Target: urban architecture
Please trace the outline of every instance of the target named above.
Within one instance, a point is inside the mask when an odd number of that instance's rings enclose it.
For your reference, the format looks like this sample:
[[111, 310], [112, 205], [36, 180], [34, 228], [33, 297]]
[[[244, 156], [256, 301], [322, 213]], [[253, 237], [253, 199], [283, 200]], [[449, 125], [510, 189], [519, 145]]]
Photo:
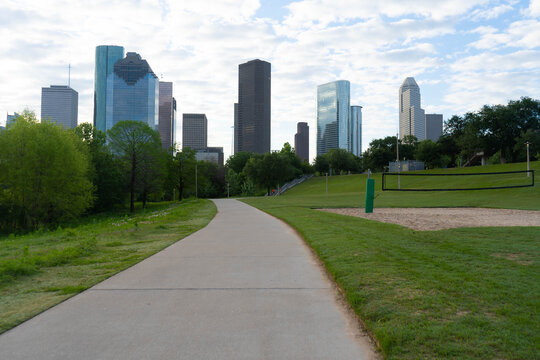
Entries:
[[218, 166], [223, 167], [224, 163], [224, 158], [223, 147], [208, 147], [204, 150], [197, 151], [196, 155], [196, 159], [199, 161], [210, 161], [216, 163]]
[[426, 139], [425, 130], [425, 113], [421, 106], [421, 99], [419, 87], [413, 77], [407, 77], [399, 88], [399, 136], [401, 140], [408, 135], [413, 135], [420, 141]]
[[117, 123], [124, 120], [129, 120], [145, 122], [152, 128], [157, 130], [159, 119], [159, 81], [146, 60], [142, 59], [140, 55], [134, 52], [128, 52], [125, 58], [117, 61], [114, 65], [114, 70], [107, 78], [107, 98], [105, 131], [110, 129]]
[[437, 141], [442, 134], [443, 130], [443, 114], [425, 114], [425, 134], [426, 138], [433, 141]]
[[11, 115], [7, 114], [6, 123], [6, 128], [10, 126], [13, 122], [19, 115], [16, 111], [13, 115]]
[[351, 115], [351, 143], [350, 152], [359, 157], [362, 155], [362, 106], [351, 106], [350, 117]]
[[234, 132], [234, 149], [235, 153], [245, 151], [256, 153], [265, 153], [270, 151], [271, 129], [271, 63], [257, 59], [239, 65], [238, 103], [235, 104]]
[[332, 149], [343, 149], [357, 156], [361, 155], [362, 114], [361, 110], [362, 106], [350, 106], [350, 82], [346, 80], [338, 80], [327, 84], [319, 85], [317, 91], [317, 155], [321, 155], [325, 154]]
[[173, 82], [165, 82], [159, 81], [159, 122], [158, 129], [162, 143], [163, 149], [168, 150], [175, 144], [176, 112], [176, 102], [173, 96]]
[[298, 157], [304, 162], [309, 162], [309, 128], [308, 123], [304, 122], [299, 122], [297, 125], [297, 132], [294, 139], [295, 148], [295, 152]]
[[199, 151], [207, 151], [207, 129], [208, 128], [207, 123], [208, 123], [207, 118], [205, 114], [183, 114], [182, 129], [182, 148], [190, 148]]
[[120, 46], [111, 46], [103, 45], [96, 47], [95, 58], [94, 98], [94, 115], [93, 122], [95, 127], [100, 130], [106, 131], [106, 120], [107, 98], [107, 77], [112, 74], [114, 69], [114, 64], [120, 59], [124, 58], [124, 48]]
[[78, 124], [78, 92], [66, 85], [52, 85], [48, 88], [42, 88], [41, 103], [41, 117], [42, 121], [49, 121], [54, 122], [66, 128], [75, 128]]

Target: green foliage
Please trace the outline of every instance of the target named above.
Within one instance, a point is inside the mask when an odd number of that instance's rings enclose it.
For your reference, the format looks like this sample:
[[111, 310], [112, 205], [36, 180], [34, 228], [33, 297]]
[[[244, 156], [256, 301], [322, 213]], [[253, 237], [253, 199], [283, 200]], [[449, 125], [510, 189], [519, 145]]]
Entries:
[[77, 217], [92, 205], [92, 183], [88, 180], [90, 165], [88, 149], [74, 133], [49, 122], [38, 123], [33, 113], [25, 111], [7, 130], [0, 132], [0, 227], [5, 230], [28, 229], [35, 229], [41, 226], [47, 226]]
[[127, 188], [125, 185], [125, 171], [122, 161], [113, 155], [109, 147], [106, 143], [106, 134], [88, 123], [82, 123], [75, 129], [75, 133], [86, 144], [91, 161], [91, 177], [94, 187], [94, 192], [95, 200], [92, 208], [93, 212], [99, 212], [112, 209], [116, 205], [123, 204], [128, 194]]
[[169, 162], [168, 170], [170, 182], [177, 191], [178, 200], [180, 201], [190, 195], [188, 190], [192, 190], [194, 195], [195, 179], [195, 165], [197, 161], [195, 157], [196, 151], [188, 147], [177, 153]]
[[163, 180], [160, 176], [163, 172], [162, 168], [164, 164], [162, 160], [162, 151], [159, 133], [151, 128], [145, 122], [126, 120], [117, 123], [108, 131], [107, 136], [113, 153], [122, 161], [129, 176], [128, 181], [130, 192], [130, 211], [134, 212], [134, 206], [136, 191], [140, 190], [143, 200], [143, 204], [145, 204], [148, 193], [154, 190], [159, 186], [158, 183]]
[[254, 154], [250, 152], [244, 152], [239, 152], [232, 155], [228, 158], [225, 165], [228, 169], [232, 169], [235, 173], [240, 174], [243, 170], [247, 162]]

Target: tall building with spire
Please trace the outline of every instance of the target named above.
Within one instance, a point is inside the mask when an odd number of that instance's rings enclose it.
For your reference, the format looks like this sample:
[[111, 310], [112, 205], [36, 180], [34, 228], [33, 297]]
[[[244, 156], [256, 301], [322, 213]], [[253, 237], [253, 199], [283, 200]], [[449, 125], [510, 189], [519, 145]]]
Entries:
[[399, 136], [402, 140], [404, 136], [411, 135], [415, 136], [419, 141], [426, 140], [425, 127], [425, 111], [421, 107], [421, 101], [420, 90], [418, 85], [413, 77], [407, 77], [399, 88]]
[[116, 62], [124, 57], [124, 48], [120, 46], [114, 46], [102, 45], [96, 47], [95, 58], [94, 98], [94, 113], [93, 122], [95, 127], [100, 130], [106, 131], [106, 119], [107, 97], [107, 77], [112, 74]]
[[238, 102], [235, 106], [234, 133], [234, 148], [235, 153], [245, 151], [256, 153], [265, 153], [270, 151], [271, 137], [271, 63], [256, 59], [239, 65], [239, 73]]

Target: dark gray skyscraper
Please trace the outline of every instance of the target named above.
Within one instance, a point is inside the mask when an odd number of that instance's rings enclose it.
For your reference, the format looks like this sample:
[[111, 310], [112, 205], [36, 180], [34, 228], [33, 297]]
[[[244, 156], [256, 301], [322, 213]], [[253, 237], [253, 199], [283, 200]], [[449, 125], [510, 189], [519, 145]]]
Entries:
[[115, 63], [124, 57], [124, 48], [120, 46], [111, 46], [104, 45], [96, 47], [95, 60], [94, 98], [94, 125], [98, 130], [106, 131], [107, 85], [107, 77], [113, 72]]
[[182, 131], [182, 148], [186, 148], [188, 147], [192, 149], [204, 151], [207, 150], [207, 119], [205, 114], [183, 114]]
[[309, 162], [309, 125], [305, 122], [299, 122], [297, 125], [297, 132], [295, 135], [295, 153], [301, 160], [305, 162]]
[[425, 132], [426, 138], [433, 141], [437, 141], [442, 134], [443, 130], [443, 114], [425, 114]]
[[238, 104], [235, 108], [234, 140], [235, 152], [247, 151], [257, 153], [265, 153], [270, 151], [271, 127], [271, 63], [257, 59], [239, 65], [239, 81]]
[[42, 88], [41, 107], [41, 120], [51, 121], [61, 125], [65, 128], [75, 128], [78, 124], [78, 92], [68, 86], [51, 85], [49, 88]]
[[176, 109], [173, 96], [173, 82], [165, 82], [159, 81], [159, 122], [158, 129], [162, 143], [163, 149], [167, 150], [174, 144], [175, 122], [175, 111]]

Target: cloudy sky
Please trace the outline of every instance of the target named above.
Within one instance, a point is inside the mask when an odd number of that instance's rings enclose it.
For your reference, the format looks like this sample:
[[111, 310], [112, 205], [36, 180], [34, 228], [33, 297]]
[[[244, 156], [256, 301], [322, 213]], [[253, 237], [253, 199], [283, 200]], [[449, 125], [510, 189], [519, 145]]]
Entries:
[[1, 0], [0, 6], [0, 124], [5, 123], [5, 115], [28, 108], [40, 115], [41, 87], [67, 84], [68, 64], [71, 64], [71, 86], [79, 92], [79, 122], [91, 122], [93, 117], [93, 87], [95, 46], [100, 45], [123, 45], [126, 51], [135, 51], [148, 61], [155, 73], [165, 81], [172, 81], [180, 120], [182, 113], [206, 113], [209, 123], [209, 146], [224, 146], [226, 157], [231, 153], [233, 116], [233, 104], [237, 100], [238, 64], [257, 58], [272, 62], [272, 149], [278, 149], [287, 141], [293, 144], [297, 121], [306, 121], [310, 127], [310, 157], [315, 157], [316, 121], [316, 85], [340, 79], [351, 81], [351, 105], [363, 105], [363, 147], [364, 151], [372, 139], [396, 134], [398, 125], [398, 89], [405, 77], [414, 76], [421, 89], [422, 105], [428, 113], [442, 113], [445, 120], [452, 115], [476, 110], [484, 104], [498, 104], [524, 96], [540, 99], [540, 1], [470, 0], [435, 1], [431, 0], [304, 0], [296, 1], [274, 0], [96, 0], [92, 1], [50, 0]]

